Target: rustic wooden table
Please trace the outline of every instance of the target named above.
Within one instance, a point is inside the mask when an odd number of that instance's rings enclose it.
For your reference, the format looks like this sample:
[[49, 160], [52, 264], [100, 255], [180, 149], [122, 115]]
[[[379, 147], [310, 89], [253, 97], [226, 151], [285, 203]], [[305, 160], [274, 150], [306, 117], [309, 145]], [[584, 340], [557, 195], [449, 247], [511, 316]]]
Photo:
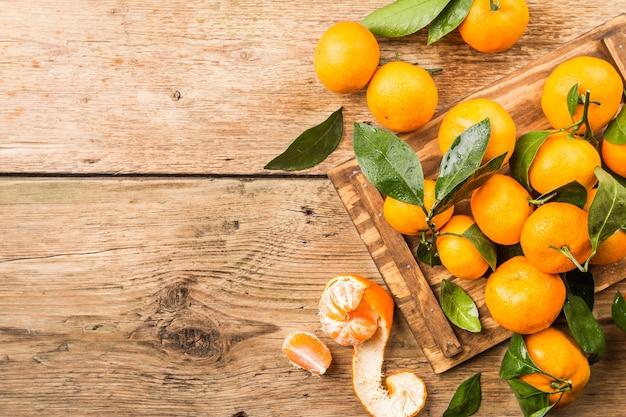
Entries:
[[[312, 65], [315, 40], [336, 20], [359, 20], [388, 0], [319, 1], [83, 0], [17, 2], [4, 0], [0, 2], [0, 95], [4, 100], [0, 113], [0, 414], [14, 416], [50, 415], [217, 416], [367, 416], [351, 389], [350, 349], [330, 344], [335, 361], [326, 376], [316, 378], [290, 366], [279, 347], [290, 330], [301, 329], [319, 333], [316, 301], [327, 279], [349, 271], [384, 282], [325, 172], [352, 157], [352, 121], [371, 121], [362, 92], [347, 97], [329, 93], [316, 79]], [[625, 11], [626, 0], [597, 4], [582, 0], [529, 1], [532, 20], [522, 40], [506, 53], [487, 55], [472, 51], [455, 32], [429, 47], [423, 32], [398, 40], [381, 40], [382, 59], [400, 58], [444, 71], [435, 77], [440, 91], [439, 111]], [[441, 416], [460, 381], [482, 371], [483, 401], [477, 416], [521, 416], [516, 399], [497, 373], [506, 342], [444, 373], [435, 375], [399, 312], [386, 354], [386, 370], [409, 368], [425, 378], [430, 395], [423, 416]], [[596, 312], [607, 336], [606, 358], [592, 367], [592, 379], [579, 401], [554, 416], [624, 416], [626, 337], [609, 319], [613, 290], [626, 290], [624, 281], [599, 294]], [[347, 123], [342, 144], [326, 161], [313, 169], [294, 173], [264, 171], [263, 166], [307, 127], [318, 123], [342, 105]]]

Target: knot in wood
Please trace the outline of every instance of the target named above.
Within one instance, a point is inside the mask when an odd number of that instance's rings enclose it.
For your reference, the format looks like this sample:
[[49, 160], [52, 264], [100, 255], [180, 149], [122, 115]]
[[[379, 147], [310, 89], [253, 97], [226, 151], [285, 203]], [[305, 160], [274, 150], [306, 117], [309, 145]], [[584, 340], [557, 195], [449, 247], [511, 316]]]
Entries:
[[189, 299], [190, 291], [187, 282], [177, 282], [164, 290], [162, 295], [159, 299], [159, 304], [162, 309], [171, 312], [179, 311], [187, 307], [189, 303]]

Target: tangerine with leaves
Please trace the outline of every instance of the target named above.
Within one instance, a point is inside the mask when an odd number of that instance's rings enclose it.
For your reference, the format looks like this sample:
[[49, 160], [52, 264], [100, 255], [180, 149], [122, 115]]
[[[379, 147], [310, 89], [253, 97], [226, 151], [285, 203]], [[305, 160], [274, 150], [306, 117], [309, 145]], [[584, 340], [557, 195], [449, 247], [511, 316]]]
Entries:
[[598, 181], [593, 169], [601, 165], [600, 155], [593, 145], [583, 138], [567, 132], [558, 132], [548, 136], [540, 146], [528, 170], [528, 178], [531, 187], [539, 193], [547, 193], [572, 181], [577, 181], [588, 189], [592, 188]]
[[387, 63], [376, 70], [367, 88], [366, 97], [367, 105], [371, 113], [378, 122], [388, 129], [399, 132], [406, 132], [416, 130], [423, 126], [431, 120], [436, 110], [438, 101], [438, 92], [437, 87], [430, 73], [421, 67], [405, 62], [393, 61]]
[[491, 241], [503, 245], [513, 245], [519, 242], [522, 228], [526, 220], [532, 212], [535, 207], [530, 203], [531, 195], [522, 185], [509, 175], [496, 173], [480, 187], [473, 191], [470, 200], [470, 206], [473, 218], [480, 229]]
[[474, 0], [465, 19], [457, 28], [463, 40], [470, 46], [478, 51], [486, 53], [493, 53], [502, 52], [512, 47], [523, 35], [529, 22], [529, 11], [525, 0]]
[[356, 92], [366, 86], [379, 65], [380, 53], [379, 45], [374, 35], [364, 26], [356, 22], [345, 21], [334, 24], [323, 33], [316, 46], [314, 57], [314, 65], [317, 76], [324, 86], [331, 91], [344, 94]]
[[316, 336], [310, 332], [302, 331], [293, 331], [286, 336], [283, 342], [282, 349], [292, 365], [298, 368], [302, 368], [314, 375], [323, 375], [332, 363], [332, 355], [328, 347]]
[[558, 274], [549, 274], [538, 269], [524, 256], [516, 256], [501, 263], [488, 278], [485, 288], [485, 303], [493, 319], [501, 326], [510, 331], [521, 334], [531, 334], [549, 327], [560, 313], [566, 296], [565, 286]]
[[522, 229], [520, 243], [523, 253], [534, 266], [543, 271], [552, 275], [569, 271], [586, 262], [587, 258], [591, 255], [592, 249], [588, 231], [588, 213], [576, 205], [564, 202], [548, 202], [538, 207], [527, 219]]
[[503, 164], [507, 163], [515, 149], [516, 137], [516, 125], [509, 113], [499, 104], [493, 100], [486, 98], [476, 98], [459, 102], [448, 111], [442, 120], [438, 133], [438, 142], [441, 153], [445, 154], [458, 136], [471, 126], [489, 117], [491, 131], [488, 145], [481, 163], [486, 162], [506, 152]]
[[463, 214], [458, 214], [452, 216], [448, 222], [441, 228], [435, 242], [436, 247], [439, 258], [443, 266], [453, 275], [462, 279], [477, 279], [484, 275], [489, 266], [487, 262], [474, 245], [471, 240], [462, 235], [476, 223], [471, 216]]
[[526, 348], [531, 359], [544, 373], [534, 373], [523, 375], [518, 378], [542, 391], [550, 393], [549, 404], [557, 403], [554, 407], [563, 407], [573, 402], [580, 394], [588, 383], [591, 372], [589, 363], [584, 353], [576, 341], [568, 334], [554, 327], [550, 327], [541, 331], [524, 337]]
[[[596, 252], [590, 260], [590, 264], [601, 265], [607, 265], [617, 262], [626, 257], [626, 231], [623, 227], [617, 230], [605, 240], [600, 243], [596, 249]], [[589, 189], [587, 196], [587, 201], [583, 209], [588, 212], [597, 192], [597, 188]]]
[[[374, 417], [411, 417], [417, 415], [424, 407], [427, 396], [426, 385], [420, 377], [409, 371], [390, 372], [383, 382], [382, 370], [385, 351], [393, 323], [394, 301], [386, 290], [379, 285], [361, 276], [353, 274], [336, 276], [327, 283], [320, 299], [319, 310], [323, 328], [333, 339], [338, 334], [342, 336], [335, 340], [342, 344], [353, 344], [352, 372], [353, 388], [357, 397], [368, 412]], [[375, 326], [372, 333], [366, 336], [366, 332], [357, 331], [355, 336], [350, 336], [351, 330], [345, 330], [365, 310]]]
[[[409, 236], [418, 235], [424, 232], [429, 232], [430, 228], [427, 219], [427, 213], [423, 210], [429, 211], [432, 207], [434, 202], [435, 188], [435, 180], [424, 179], [424, 194], [423, 198], [424, 204], [424, 208], [420, 206], [400, 201], [388, 196], [385, 197], [383, 208], [383, 215], [390, 226], [395, 230], [402, 234]], [[434, 216], [430, 221], [433, 225], [434, 230], [439, 230], [450, 218], [453, 214], [455, 208], [452, 206], [443, 212]]]
[[[542, 91], [541, 106], [545, 116], [554, 129], [560, 129], [569, 127], [582, 119], [586, 92], [590, 91], [588, 114], [588, 122], [591, 130], [595, 132], [606, 126], [617, 114], [620, 105], [624, 87], [621, 77], [615, 68], [605, 60], [596, 57], [586, 56], [578, 56], [567, 60], [555, 67], [546, 80]], [[577, 85], [577, 103], [572, 117], [568, 103], [568, 94]], [[586, 127], [583, 123], [578, 131], [583, 135], [586, 131]]]

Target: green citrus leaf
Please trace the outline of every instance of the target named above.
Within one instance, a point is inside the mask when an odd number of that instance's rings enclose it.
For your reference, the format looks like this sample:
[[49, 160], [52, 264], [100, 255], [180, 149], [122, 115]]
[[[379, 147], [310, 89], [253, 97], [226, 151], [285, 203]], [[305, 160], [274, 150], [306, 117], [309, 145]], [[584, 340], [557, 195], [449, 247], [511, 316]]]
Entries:
[[592, 364], [600, 360], [604, 355], [606, 348], [606, 340], [602, 328], [593, 315], [586, 302], [579, 296], [568, 294], [565, 302], [563, 308], [568, 326], [574, 338], [578, 343], [582, 349], [588, 356], [589, 363]]
[[567, 289], [567, 293], [581, 297], [585, 302], [590, 310], [593, 310], [595, 299], [595, 284], [592, 273], [588, 271], [585, 272], [581, 271], [577, 268], [574, 269], [563, 274], [562, 275]]
[[533, 373], [543, 373], [539, 367], [534, 363], [529, 354], [522, 335], [514, 333], [510, 340], [509, 347], [503, 357], [499, 373], [500, 377], [507, 380], [516, 378], [522, 375]]
[[605, 131], [603, 140], [607, 140], [607, 141], [612, 143], [621, 145], [626, 144], [626, 106], [623, 106], [616, 118], [615, 118], [610, 122]]
[[554, 202], [565, 202], [576, 205], [580, 208], [583, 208], [587, 200], [587, 189], [577, 181], [573, 181], [544, 194], [543, 194], [534, 200], [544, 203], [549, 201]]
[[482, 396], [480, 378], [482, 373], [478, 372], [461, 383], [455, 392], [446, 410], [443, 414], [443, 417], [468, 417], [474, 414], [478, 409], [480, 405]]
[[626, 224], [626, 187], [618, 182], [614, 177], [599, 167], [596, 167], [594, 171], [598, 181], [598, 186], [596, 194], [590, 206], [589, 211], [588, 230], [593, 249], [591, 257], [596, 253], [597, 246]]
[[523, 185], [529, 192], [533, 191], [529, 182], [528, 172], [539, 148], [548, 137], [555, 132], [549, 131], [532, 131], [521, 136], [516, 142], [514, 151], [509, 161], [511, 176]]
[[472, 4], [472, 0], [451, 0], [441, 13], [430, 23], [428, 31], [428, 43], [429, 45], [437, 41], [458, 27], [466, 17]]
[[549, 393], [544, 392], [521, 380], [515, 379], [508, 379], [507, 382], [511, 388], [517, 399], [524, 417], [541, 417], [546, 415], [554, 405], [549, 405]]
[[376, 10], [365, 17], [361, 23], [376, 35], [387, 37], [399, 37], [409, 35], [416, 32], [429, 24], [436, 17], [442, 12], [450, 0], [396, 0], [396, 1]]
[[578, 82], [572, 86], [568, 92], [567, 97], [567, 103], [568, 111], [572, 119], [576, 111], [577, 107], [579, 103], [579, 89]]
[[436, 250], [436, 246], [432, 245], [428, 245], [421, 242], [416, 249], [416, 257], [421, 261], [431, 266], [441, 265], [440, 259]]
[[342, 107], [330, 115], [325, 121], [318, 125], [308, 129], [298, 136], [284, 152], [276, 157], [265, 166], [264, 169], [271, 170], [280, 170], [291, 171], [307, 169], [313, 167], [326, 159], [337, 147], [341, 140], [343, 133], [343, 122]]
[[485, 236], [476, 223], [473, 224], [461, 235], [470, 241], [493, 270], [495, 270], [497, 261], [497, 254], [496, 245]]
[[614, 322], [618, 327], [622, 331], [626, 332], [626, 302], [623, 295], [620, 291], [616, 291], [616, 294], [613, 301], [612, 306], [612, 318]]
[[353, 147], [357, 161], [364, 175], [382, 194], [407, 203], [424, 206], [423, 199], [424, 178], [421, 164], [415, 151], [404, 141], [389, 131], [381, 129], [362, 123], [355, 123], [353, 134]]
[[443, 311], [446, 316], [453, 324], [462, 329], [472, 332], [480, 332], [482, 328], [479, 317], [479, 313], [476, 305], [470, 296], [459, 286], [448, 280], [444, 279], [441, 281], [440, 296], [440, 303]]

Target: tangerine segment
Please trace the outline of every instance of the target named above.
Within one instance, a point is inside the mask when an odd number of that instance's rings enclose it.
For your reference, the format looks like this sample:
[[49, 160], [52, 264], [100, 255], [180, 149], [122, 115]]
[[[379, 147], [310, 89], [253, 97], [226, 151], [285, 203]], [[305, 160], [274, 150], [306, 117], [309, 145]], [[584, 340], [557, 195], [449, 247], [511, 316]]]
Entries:
[[393, 318], [394, 302], [390, 295], [381, 286], [358, 275], [351, 274], [336, 276], [327, 283], [322, 293], [318, 306], [322, 328], [327, 335], [343, 346], [359, 344], [372, 337], [381, 322], [390, 328]]
[[331, 364], [332, 360], [332, 356], [329, 349], [318, 337], [311, 333], [303, 331], [293, 331], [286, 336], [282, 346], [282, 350], [289, 360], [291, 364], [298, 368], [302, 368], [314, 375], [323, 375]]
[[531, 334], [549, 327], [560, 313], [566, 296], [566, 288], [561, 278], [556, 274], [550, 274], [540, 271], [525, 256], [516, 256], [499, 265], [489, 277], [485, 289], [485, 303], [493, 319], [501, 326], [510, 331], [521, 334]]
[[[576, 399], [587, 384], [590, 377], [590, 366], [584, 353], [577, 343], [572, 337], [560, 330], [553, 327], [549, 327], [543, 331], [523, 337], [529, 356], [540, 369], [550, 375], [535, 373], [523, 375], [518, 378], [545, 392], [554, 392], [549, 398], [549, 404], [559, 401], [555, 407], [561, 407], [569, 404]], [[571, 390], [566, 390], [561, 398], [561, 393], [555, 391], [565, 382], [556, 380], [554, 376], [571, 383]]]
[[353, 387], [356, 395], [366, 410], [374, 417], [411, 417], [417, 415], [424, 407], [427, 397], [426, 385], [422, 379], [414, 373], [405, 371], [392, 373], [385, 378], [385, 387], [383, 387], [382, 365], [390, 328], [384, 325], [374, 334], [372, 338], [361, 344], [354, 347], [352, 366], [353, 370]]

